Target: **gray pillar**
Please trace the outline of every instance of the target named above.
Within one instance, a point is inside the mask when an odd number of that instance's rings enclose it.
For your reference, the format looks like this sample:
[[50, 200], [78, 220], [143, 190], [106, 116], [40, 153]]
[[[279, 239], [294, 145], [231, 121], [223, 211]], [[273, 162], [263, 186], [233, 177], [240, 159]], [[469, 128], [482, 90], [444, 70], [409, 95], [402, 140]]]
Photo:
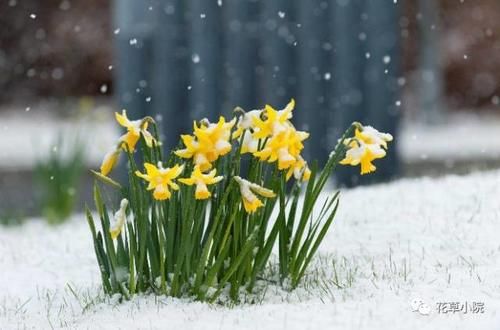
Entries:
[[189, 110], [187, 100], [189, 82], [187, 72], [188, 59], [189, 53], [185, 39], [187, 31], [184, 22], [183, 0], [160, 0], [160, 7], [157, 12], [157, 27], [154, 34], [153, 59], [147, 63], [152, 66], [153, 86], [153, 114], [160, 114], [162, 119], [161, 124], [165, 150], [169, 150], [178, 144], [180, 134], [189, 132], [192, 126], [189, 120]]
[[191, 110], [191, 120], [197, 120], [206, 117], [213, 121], [218, 120], [218, 115], [221, 111], [221, 92], [222, 82], [221, 78], [222, 64], [222, 46], [221, 13], [222, 9], [217, 5], [217, 1], [195, 0], [191, 0], [188, 24], [192, 27], [189, 34], [190, 38], [190, 84], [192, 88], [189, 99], [189, 107]]
[[261, 1], [261, 7], [260, 24], [259, 28], [261, 33], [261, 45], [259, 55], [263, 65], [262, 79], [258, 81], [259, 93], [265, 102], [272, 105], [277, 108], [284, 107], [294, 95], [293, 83], [295, 82], [294, 71], [292, 67], [294, 54], [295, 53], [294, 44], [295, 39], [291, 32], [292, 2], [288, 0], [275, 0], [271, 1]]
[[328, 40], [328, 34], [329, 14], [324, 1], [296, 1], [297, 9], [297, 29], [298, 41], [295, 47], [297, 54], [296, 68], [298, 72], [297, 108], [295, 121], [300, 129], [307, 129], [311, 134], [306, 143], [305, 155], [308, 160], [318, 160], [320, 165], [324, 164], [329, 154], [331, 147], [327, 140], [327, 132], [330, 125], [329, 111], [326, 85], [331, 82], [332, 69], [327, 62], [332, 50], [332, 45]]
[[[370, 59], [366, 61], [366, 67], [364, 75], [365, 97], [365, 107], [366, 115], [364, 121], [382, 131], [395, 135], [399, 121], [399, 108], [396, 104], [400, 96], [397, 80], [400, 74], [400, 57], [399, 26], [398, 22], [400, 5], [392, 2], [386, 2], [383, 6], [380, 2], [373, 0], [367, 0], [365, 10], [368, 16], [363, 22], [367, 35], [367, 51], [371, 54]], [[372, 175], [363, 177], [362, 182], [376, 182], [390, 179], [398, 172], [397, 149], [397, 139], [391, 144], [386, 158], [376, 161], [377, 171]]]
[[[364, 0], [334, 1], [331, 8], [332, 17], [331, 32], [331, 38], [333, 46], [333, 53], [331, 58], [333, 71], [330, 87], [331, 95], [330, 102], [332, 109], [331, 120], [334, 124], [328, 133], [330, 150], [336, 145], [338, 139], [344, 131], [354, 121], [363, 121], [364, 93], [362, 79], [366, 57], [363, 44], [366, 40], [367, 31], [362, 30], [360, 21]], [[360, 169], [340, 166], [336, 169], [336, 177], [340, 184], [354, 184]]]
[[443, 87], [443, 80], [440, 60], [439, 47], [439, 3], [433, 0], [418, 0], [418, 7], [422, 17], [418, 21], [418, 26], [419, 36], [418, 73], [417, 81], [418, 85], [418, 106], [422, 110], [418, 112], [421, 121], [431, 124], [441, 121], [444, 113], [444, 103], [442, 99]]
[[114, 14], [115, 54], [116, 59], [114, 69], [117, 99], [120, 107], [127, 109], [128, 113], [131, 118], [140, 117], [149, 112], [150, 105], [147, 99], [151, 93], [150, 89], [149, 59], [151, 56], [151, 34], [154, 28], [152, 23], [153, 12], [149, 10], [148, 2], [128, 0], [120, 0], [114, 2]]
[[258, 54], [257, 25], [256, 20], [258, 12], [258, 7], [256, 3], [248, 0], [225, 0], [222, 7], [224, 13], [224, 55], [225, 61], [223, 65], [224, 69], [224, 74], [223, 78], [225, 82], [224, 88], [225, 90], [224, 97], [225, 103], [222, 107], [228, 116], [235, 106], [240, 106], [246, 110], [250, 110], [258, 106], [256, 94], [256, 87], [258, 83], [256, 77], [255, 68], [258, 62], [257, 58]]

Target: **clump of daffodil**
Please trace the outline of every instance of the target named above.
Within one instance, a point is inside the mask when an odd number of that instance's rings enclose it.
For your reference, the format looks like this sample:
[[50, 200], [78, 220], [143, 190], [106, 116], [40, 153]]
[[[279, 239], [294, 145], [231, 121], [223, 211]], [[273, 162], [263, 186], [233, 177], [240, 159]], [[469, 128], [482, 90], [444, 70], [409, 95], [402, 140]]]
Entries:
[[276, 196], [272, 190], [268, 189], [244, 179], [238, 176], [235, 176], [234, 179], [239, 185], [241, 195], [243, 203], [244, 208], [247, 213], [253, 213], [259, 208], [264, 205], [260, 199], [255, 195], [257, 194], [263, 197], [272, 198]]
[[153, 190], [153, 195], [154, 199], [159, 200], [165, 200], [170, 198], [171, 196], [170, 188], [174, 190], [179, 190], [179, 187], [173, 180], [177, 178], [182, 172], [184, 168], [184, 165], [176, 165], [170, 168], [163, 168], [161, 163], [156, 166], [150, 163], [145, 163], [144, 166], [146, 170], [145, 174], [138, 171], [134, 172], [137, 176], [145, 180], [149, 183], [147, 190]]
[[187, 185], [196, 185], [195, 198], [200, 200], [207, 199], [212, 195], [208, 189], [207, 185], [211, 185], [220, 182], [223, 178], [223, 176], [216, 176], [216, 168], [206, 174], [202, 173], [199, 166], [195, 166], [192, 173], [190, 178], [182, 178], [178, 180]]
[[121, 200], [121, 201], [119, 210], [114, 214], [114, 222], [110, 224], [110, 234], [112, 239], [116, 239], [119, 236], [126, 221], [126, 211], [129, 201], [125, 198]]
[[133, 152], [135, 149], [136, 145], [140, 138], [141, 134], [143, 135], [147, 146], [151, 148], [156, 141], [148, 130], [148, 126], [152, 119], [151, 117], [146, 117], [140, 120], [128, 120], [125, 108], [121, 114], [115, 112], [115, 119], [121, 126], [127, 129], [126, 133], [120, 137], [116, 148], [106, 154], [100, 167], [100, 173], [105, 176], [107, 176], [117, 164], [121, 149], [122, 151]]
[[387, 133], [382, 133], [370, 126], [357, 125], [354, 137], [345, 141], [348, 148], [345, 158], [339, 164], [356, 166], [360, 164], [360, 173], [363, 175], [376, 171], [376, 167], [372, 162], [377, 159], [385, 157], [388, 142], [392, 141], [393, 137]]
[[[174, 297], [194, 297], [200, 301], [216, 302], [222, 293], [235, 302], [240, 300], [242, 287], [252, 293], [258, 282], [266, 279], [268, 265], [273, 253], [277, 253], [279, 282], [291, 290], [298, 286], [334, 219], [339, 205], [339, 193], [329, 194], [322, 192], [337, 164], [361, 165], [361, 174], [375, 171], [372, 161], [385, 156], [388, 142], [392, 140], [392, 136], [378, 131], [372, 127], [354, 123], [345, 131], [322, 169], [314, 165], [311, 170], [303, 156], [304, 142], [309, 136], [308, 132], [297, 130], [291, 121], [295, 104], [293, 98], [281, 111], [267, 104], [264, 108], [246, 112], [239, 108], [235, 109], [236, 118], [228, 121], [222, 116], [214, 124], [205, 119], [194, 122], [193, 133], [180, 136], [184, 146], [174, 154], [163, 152], [158, 138], [147, 131], [149, 125], [155, 127], [151, 119], [129, 120], [125, 112], [116, 115], [116, 120], [128, 130], [121, 136], [116, 148], [105, 156], [100, 173], [95, 173], [102, 183], [111, 185], [122, 195], [120, 206], [112, 218], [107, 210], [111, 209], [101, 197], [99, 185], [95, 184], [94, 197], [102, 230], [96, 229], [92, 211], [86, 210], [104, 290], [109, 295], [119, 294], [127, 300], [136, 294], [152, 292]], [[112, 170], [122, 152], [132, 152], [138, 149], [139, 157], [128, 156], [128, 182], [119, 183], [105, 176]], [[250, 162], [241, 166], [246, 160], [242, 154], [249, 154]], [[139, 140], [150, 148], [136, 147]], [[292, 178], [299, 182], [291, 185], [286, 182]], [[186, 167], [190, 173], [181, 174]], [[140, 166], [135, 159], [143, 159]], [[318, 205], [323, 195], [325, 202]], [[144, 167], [145, 173], [136, 169]]]
[[230, 137], [231, 139], [231, 130], [234, 125], [235, 119], [227, 123], [222, 115], [217, 123], [211, 123], [207, 121], [202, 121], [201, 126], [194, 122], [194, 131], [193, 135], [182, 135], [181, 138], [185, 146], [185, 149], [174, 151], [176, 155], [182, 158], [192, 158], [195, 165], [199, 167], [202, 172], [212, 168], [212, 163], [217, 160], [220, 156], [223, 156], [230, 152], [231, 148]]

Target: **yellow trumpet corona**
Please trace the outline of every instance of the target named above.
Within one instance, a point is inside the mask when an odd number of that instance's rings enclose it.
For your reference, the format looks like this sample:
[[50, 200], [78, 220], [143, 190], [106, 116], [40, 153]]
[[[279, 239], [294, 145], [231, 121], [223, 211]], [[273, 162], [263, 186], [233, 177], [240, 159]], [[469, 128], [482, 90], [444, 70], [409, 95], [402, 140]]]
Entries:
[[216, 176], [216, 169], [214, 169], [207, 174], [203, 174], [199, 166], [195, 166], [192, 173], [190, 178], [182, 178], [178, 180], [187, 185], [196, 185], [195, 198], [200, 200], [210, 198], [211, 194], [208, 189], [207, 185], [215, 184], [219, 182], [223, 179], [223, 176]]
[[174, 190], [178, 190], [179, 186], [172, 180], [176, 179], [182, 172], [184, 167], [183, 165], [176, 165], [170, 168], [162, 168], [160, 163], [158, 167], [150, 163], [145, 163], [144, 166], [146, 170], [145, 174], [138, 171], [134, 172], [137, 176], [145, 180], [149, 183], [147, 190], [153, 190], [153, 195], [154, 199], [159, 200], [165, 200], [170, 198], [171, 196], [170, 188]]

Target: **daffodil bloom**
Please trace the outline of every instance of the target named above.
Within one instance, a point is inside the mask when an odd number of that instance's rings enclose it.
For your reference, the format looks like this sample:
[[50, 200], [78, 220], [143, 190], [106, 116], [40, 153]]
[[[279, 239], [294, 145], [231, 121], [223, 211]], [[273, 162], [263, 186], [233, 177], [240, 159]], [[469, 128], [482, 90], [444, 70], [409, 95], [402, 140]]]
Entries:
[[294, 130], [296, 129], [291, 126], [287, 129], [282, 131], [270, 138], [263, 149], [252, 154], [264, 161], [273, 162], [278, 160], [278, 168], [281, 170], [290, 168], [296, 161], [303, 147], [302, 141], [306, 139], [309, 135], [308, 133]]
[[133, 152], [137, 143], [140, 138], [141, 132], [144, 137], [146, 143], [148, 147], [152, 147], [154, 142], [156, 142], [153, 136], [147, 130], [149, 121], [153, 119], [147, 117], [141, 120], [132, 121], [127, 118], [126, 110], [122, 110], [122, 114], [115, 113], [115, 118], [120, 125], [127, 128], [127, 132], [119, 138], [119, 142], [117, 148], [105, 155], [100, 168], [100, 173], [105, 176], [109, 174], [115, 166], [118, 160], [121, 149], [129, 152]]
[[260, 118], [263, 111], [262, 109], [256, 109], [245, 113], [242, 117], [240, 122], [238, 126], [242, 127], [243, 129], [247, 129], [252, 127], [255, 118]]
[[114, 214], [114, 219], [113, 223], [110, 224], [110, 228], [109, 231], [112, 238], [113, 239], [115, 239], [119, 236], [126, 221], [126, 209], [129, 203], [127, 199], [122, 199], [121, 201], [119, 210]]
[[256, 211], [259, 207], [263, 206], [262, 201], [255, 195], [257, 194], [263, 197], [267, 198], [271, 198], [275, 197], [275, 193], [272, 190], [268, 189], [237, 176], [235, 176], [234, 179], [239, 185], [243, 203], [244, 208], [247, 213], [252, 213]]
[[158, 167], [150, 163], [145, 163], [144, 166], [147, 172], [144, 174], [138, 171], [134, 172], [137, 176], [145, 180], [149, 183], [147, 190], [153, 190], [153, 195], [154, 199], [159, 200], [165, 200], [171, 197], [170, 187], [174, 190], [178, 190], [179, 186], [173, 181], [176, 178], [182, 173], [184, 166], [176, 165], [171, 168], [164, 168], [158, 163]]
[[182, 178], [178, 180], [187, 185], [196, 185], [195, 198], [200, 200], [210, 198], [211, 194], [208, 189], [207, 185], [215, 184], [219, 182], [223, 179], [223, 176], [216, 176], [216, 169], [214, 169], [207, 174], [203, 174], [199, 167], [200, 166], [195, 166], [192, 173], [190, 178]]
[[116, 149], [112, 151], [107, 153], [104, 157], [103, 161], [100, 168], [100, 173], [105, 176], [107, 176], [112, 170], [115, 167], [119, 157], [120, 151], [120, 149]]
[[174, 151], [176, 155], [182, 158], [193, 158], [193, 163], [197, 166], [199, 166], [202, 171], [206, 171], [212, 167], [211, 163], [217, 159], [217, 155], [215, 151], [212, 146], [211, 142], [206, 140], [201, 142], [196, 140], [195, 136], [189, 135], [181, 135], [181, 138], [186, 148], [180, 150]]
[[278, 111], [269, 105], [265, 106], [264, 112], [266, 119], [264, 120], [259, 117], [252, 117], [253, 126], [257, 128], [254, 133], [254, 137], [260, 139], [275, 135], [287, 129], [291, 124], [288, 120], [292, 118], [292, 110], [294, 109], [295, 103], [294, 99], [292, 99], [283, 110]]
[[231, 137], [231, 128], [235, 125], [235, 120], [226, 123], [224, 118], [221, 116], [218, 123], [209, 123], [198, 126], [195, 121], [194, 126], [194, 135], [181, 135], [181, 138], [185, 146], [185, 149], [174, 151], [176, 155], [182, 158], [192, 158], [195, 165], [199, 166], [201, 171], [209, 170], [212, 166], [212, 162], [218, 159], [218, 157], [227, 154], [231, 149], [230, 139]]
[[382, 133], [377, 130], [371, 126], [362, 126], [362, 130], [356, 129], [355, 136], [357, 138], [368, 144], [374, 144], [382, 146], [387, 150], [387, 143], [393, 140], [392, 134], [386, 133]]
[[296, 180], [308, 181], [311, 175], [311, 171], [308, 166], [306, 161], [299, 155], [296, 162], [289, 168], [287, 173], [286, 176], [286, 180], [289, 180], [291, 178], [292, 174]]
[[247, 112], [242, 115], [241, 116], [240, 120], [238, 123], [236, 131], [233, 134], [233, 139], [236, 139], [240, 137], [243, 132], [244, 131], [250, 129], [250, 128], [255, 129], [253, 125], [254, 121], [254, 117], [260, 119], [261, 113], [262, 115], [263, 110], [252, 110], [248, 112]]
[[152, 147], [154, 140], [153, 136], [147, 131], [148, 125], [148, 119], [136, 120], [132, 121], [127, 118], [126, 110], [122, 110], [122, 114], [115, 113], [115, 117], [118, 123], [123, 127], [127, 128], [127, 132], [120, 137], [119, 141], [123, 142], [122, 147], [125, 151], [133, 152], [142, 132], [146, 143], [148, 147]]
[[385, 150], [376, 144], [368, 144], [360, 140], [356, 139], [352, 139], [348, 145], [349, 149], [346, 153], [346, 157], [339, 163], [345, 165], [350, 165], [355, 166], [361, 164], [361, 174], [363, 175], [375, 171], [376, 167], [371, 162], [376, 159], [383, 158], [386, 154]]
[[176, 155], [182, 158], [193, 158], [193, 163], [198, 166], [203, 171], [209, 170], [212, 166], [211, 162], [217, 160], [217, 155], [212, 149], [212, 144], [205, 142], [205, 144], [198, 142], [194, 136], [185, 134], [180, 136], [186, 148], [174, 151]]
[[199, 128], [194, 122], [194, 134], [198, 139], [201, 142], [205, 144], [211, 143], [215, 152], [217, 156], [222, 156], [228, 153], [231, 149], [231, 145], [229, 141], [231, 136], [231, 130], [235, 123], [235, 118], [229, 122], [225, 123], [225, 118], [221, 116], [217, 123], [208, 123], [206, 126], [202, 124]]
[[[259, 139], [254, 138], [252, 134], [249, 130], [245, 130], [243, 134], [242, 144], [241, 149], [241, 154], [250, 153], [254, 153], [258, 151], [259, 144], [259, 140]], [[260, 140], [260, 141], [264, 141], [262, 140]]]

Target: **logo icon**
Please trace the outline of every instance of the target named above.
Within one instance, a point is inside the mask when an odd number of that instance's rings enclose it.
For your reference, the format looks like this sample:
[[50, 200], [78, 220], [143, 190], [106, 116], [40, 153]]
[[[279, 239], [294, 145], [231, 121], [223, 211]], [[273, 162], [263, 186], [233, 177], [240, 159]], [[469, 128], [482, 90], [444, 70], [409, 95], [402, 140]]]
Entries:
[[410, 307], [411, 305], [412, 312], [417, 312], [422, 315], [429, 315], [430, 313], [430, 306], [423, 301], [423, 300], [419, 298], [414, 298], [410, 303]]

